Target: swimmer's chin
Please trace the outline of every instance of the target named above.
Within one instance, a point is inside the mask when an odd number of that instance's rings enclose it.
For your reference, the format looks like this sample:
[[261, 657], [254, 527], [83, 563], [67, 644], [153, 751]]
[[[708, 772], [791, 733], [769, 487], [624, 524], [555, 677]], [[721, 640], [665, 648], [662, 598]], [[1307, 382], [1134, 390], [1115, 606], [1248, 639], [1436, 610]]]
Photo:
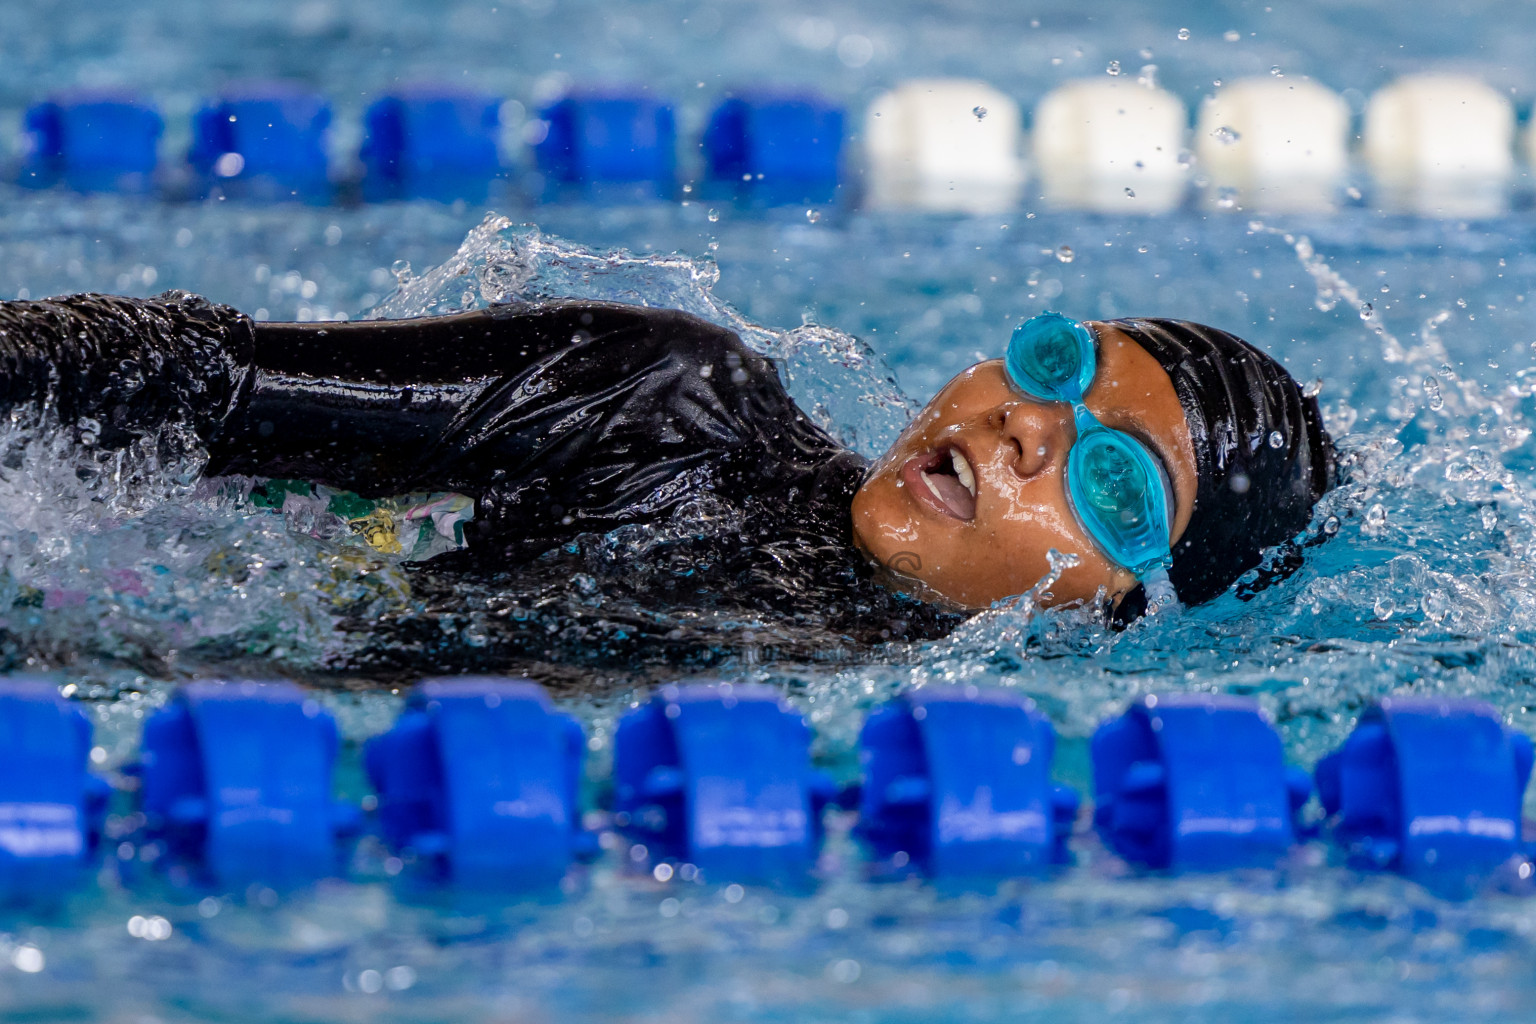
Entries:
[[[855, 545], [864, 557], [869, 568], [871, 581], [884, 588], [952, 613], [972, 615], [1008, 604], [1021, 596], [1017, 593], [980, 606], [958, 601], [939, 591], [923, 580], [875, 557], [856, 538]], [[1100, 586], [1092, 599], [1074, 598], [1058, 602], [1050, 592], [1040, 595], [1040, 606], [1063, 610], [1090, 606], [1100, 609], [1106, 617], [1113, 614], [1128, 592], [1122, 592], [1111, 596], [1105, 587]], [[900, 554], [891, 561], [900, 560]]]
[[[1027, 591], [1001, 598], [986, 605], [978, 606], [958, 602], [936, 590], [925, 582], [871, 559], [871, 580], [882, 587], [949, 612], [966, 615], [975, 615], [988, 610], [1008, 606]], [[1105, 617], [1112, 615], [1124, 594], [1109, 598], [1105, 588], [1101, 587], [1093, 599], [1074, 598], [1058, 602], [1049, 591], [1039, 596], [1039, 606], [1055, 610], [1070, 610], [1076, 608], [1092, 607], [1100, 610]]]
[[864, 558], [870, 572], [870, 578], [876, 585], [946, 611], [959, 614], [973, 614], [983, 609], [956, 600], [934, 588], [926, 582], [902, 568], [904, 558], [909, 556], [916, 557], [912, 552], [901, 552], [887, 560], [880, 559], [870, 552], [859, 537], [855, 534], [854, 545]]
[[981, 609], [959, 602], [941, 593], [922, 580], [896, 569], [869, 556], [866, 551], [872, 582], [886, 589], [950, 612], [965, 614], [973, 614]]
[[920, 558], [913, 552], [900, 552], [888, 560], [879, 558], [869, 550], [855, 528], [853, 538], [853, 545], [863, 557], [870, 573], [871, 581], [886, 589], [951, 612], [968, 613], [977, 610], [950, 598], [909, 572], [903, 570], [904, 560], [910, 557], [920, 565]]

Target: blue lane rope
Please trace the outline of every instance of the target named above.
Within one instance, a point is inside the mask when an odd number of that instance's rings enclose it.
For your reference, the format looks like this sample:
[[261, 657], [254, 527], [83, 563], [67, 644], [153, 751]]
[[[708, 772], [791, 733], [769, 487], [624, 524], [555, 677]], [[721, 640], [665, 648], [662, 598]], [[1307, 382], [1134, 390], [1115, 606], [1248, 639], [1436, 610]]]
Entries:
[[[811, 731], [800, 714], [770, 687], [725, 683], [666, 686], [620, 719], [615, 732], [611, 811], [582, 810], [584, 739], [580, 725], [531, 681], [488, 678], [428, 680], [413, 690], [397, 723], [364, 746], [372, 815], [333, 797], [337, 724], [307, 692], [289, 682], [200, 682], [181, 687], [146, 723], [140, 762], [124, 770], [117, 793], [91, 774], [89, 721], [47, 681], [0, 679], [0, 899], [52, 898], [91, 875], [110, 797], [138, 824], [118, 872], [131, 883], [135, 863], [153, 863], [183, 885], [296, 884], [348, 873], [350, 843], [364, 831], [419, 868], [412, 876], [474, 889], [549, 889], [602, 848], [627, 848], [624, 862], [664, 876], [802, 886], [817, 870], [828, 809], [850, 813], [874, 874], [918, 872], [938, 879], [995, 879], [1055, 870], [1081, 842], [1078, 794], [1052, 781], [1055, 731], [1031, 701], [1011, 691], [946, 686], [910, 690], [872, 711], [860, 735], [861, 782], [840, 788], [811, 762]], [[1284, 866], [1299, 842], [1324, 836], [1351, 865], [1399, 871], [1416, 879], [1478, 884], [1515, 865], [1522, 879], [1531, 875], [1521, 807], [1533, 760], [1532, 743], [1479, 701], [1398, 697], [1371, 706], [1347, 741], [1316, 768], [1321, 811], [1306, 815], [1314, 780], [1285, 761], [1280, 737], [1256, 701], [1217, 694], [1147, 695], [1101, 726], [1092, 739], [1093, 823], [1105, 846], [1137, 869], [1170, 872]]]

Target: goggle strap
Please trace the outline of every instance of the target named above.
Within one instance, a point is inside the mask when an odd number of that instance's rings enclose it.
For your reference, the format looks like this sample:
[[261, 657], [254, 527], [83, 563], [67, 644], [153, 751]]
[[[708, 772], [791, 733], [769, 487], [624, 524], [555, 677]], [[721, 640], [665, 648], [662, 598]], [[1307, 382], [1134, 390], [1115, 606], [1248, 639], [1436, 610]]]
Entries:
[[1181, 607], [1174, 587], [1164, 566], [1159, 566], [1148, 573], [1142, 580], [1146, 602], [1146, 614], [1150, 616], [1162, 613], [1179, 611]]

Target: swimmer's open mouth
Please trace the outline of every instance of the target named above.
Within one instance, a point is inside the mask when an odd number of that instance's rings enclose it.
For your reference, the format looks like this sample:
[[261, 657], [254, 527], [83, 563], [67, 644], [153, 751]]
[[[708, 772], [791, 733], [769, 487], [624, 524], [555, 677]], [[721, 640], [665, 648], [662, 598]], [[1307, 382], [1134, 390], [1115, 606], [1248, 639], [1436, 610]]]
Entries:
[[976, 480], [970, 461], [959, 448], [946, 445], [932, 452], [914, 457], [903, 467], [902, 476], [915, 499], [942, 514], [964, 521], [974, 520], [976, 510]]

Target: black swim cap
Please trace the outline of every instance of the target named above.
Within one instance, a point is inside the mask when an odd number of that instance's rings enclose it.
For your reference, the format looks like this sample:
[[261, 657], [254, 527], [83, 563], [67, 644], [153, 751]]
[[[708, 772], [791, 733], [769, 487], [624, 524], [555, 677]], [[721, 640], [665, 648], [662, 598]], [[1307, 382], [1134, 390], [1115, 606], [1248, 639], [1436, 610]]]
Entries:
[[1314, 504], [1336, 481], [1336, 464], [1332, 442], [1324, 430], [1316, 399], [1303, 395], [1300, 386], [1276, 360], [1232, 334], [1185, 320], [1132, 318], [1108, 321], [1152, 354], [1168, 374], [1188, 421], [1199, 478], [1192, 518], [1174, 550], [1169, 576], [1181, 601], [1189, 606], [1217, 597], [1242, 574], [1260, 563], [1263, 549], [1290, 541], [1308, 525]]

